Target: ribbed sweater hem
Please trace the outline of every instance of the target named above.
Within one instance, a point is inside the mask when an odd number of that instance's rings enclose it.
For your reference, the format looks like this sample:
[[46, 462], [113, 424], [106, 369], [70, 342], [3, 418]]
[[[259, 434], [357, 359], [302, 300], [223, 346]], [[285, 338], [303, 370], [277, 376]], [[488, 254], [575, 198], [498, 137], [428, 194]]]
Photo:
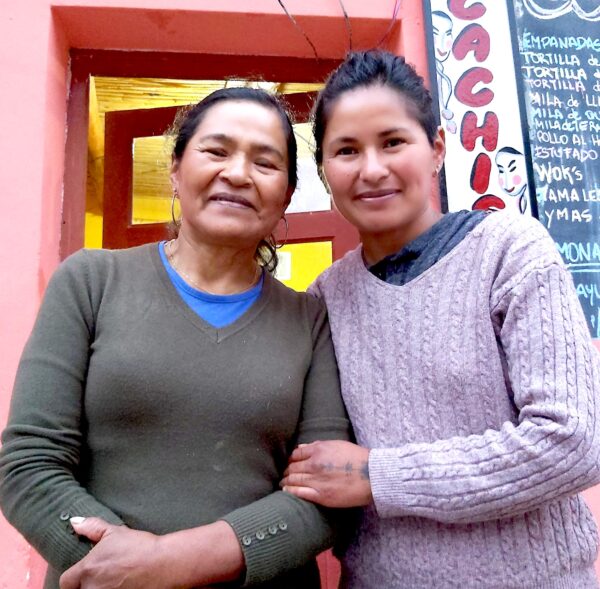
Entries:
[[384, 589], [598, 589], [599, 586], [593, 564], [555, 577], [551, 579], [534, 581], [516, 585], [504, 581], [497, 583], [492, 580], [484, 585], [478, 585], [456, 581], [452, 583], [441, 583], [433, 577], [427, 584], [414, 584], [410, 579], [406, 579], [400, 584], [395, 584], [392, 579], [385, 580], [378, 572], [376, 580], [363, 574], [356, 578], [342, 578], [339, 589], [373, 589], [377, 587]]
[[585, 568], [573, 571], [567, 575], [562, 575], [558, 578], [553, 579], [540, 583], [535, 583], [526, 589], [595, 589], [599, 587], [595, 571], [593, 565]]

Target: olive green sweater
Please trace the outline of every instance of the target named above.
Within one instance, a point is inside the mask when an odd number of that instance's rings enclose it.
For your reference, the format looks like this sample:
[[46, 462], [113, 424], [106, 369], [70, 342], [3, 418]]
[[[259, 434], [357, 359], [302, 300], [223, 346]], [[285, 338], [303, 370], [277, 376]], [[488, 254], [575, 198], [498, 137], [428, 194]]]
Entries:
[[[94, 516], [158, 534], [194, 527], [223, 519], [233, 527], [240, 541], [247, 566], [246, 583], [270, 588], [319, 587], [314, 556], [332, 543], [332, 514], [277, 490], [288, 455], [297, 442], [349, 437], [349, 426], [339, 392], [338, 376], [324, 306], [309, 294], [293, 292], [266, 274], [261, 297], [239, 320], [222, 329], [215, 329], [198, 317], [180, 298], [160, 261], [157, 244], [117, 251], [82, 250], [62, 263], [50, 282], [32, 334], [19, 367], [0, 460], [0, 501], [5, 516], [50, 563], [46, 587], [58, 587], [58, 575], [89, 552], [89, 545], [70, 531], [69, 516]], [[279, 575], [275, 582], [264, 582]]]

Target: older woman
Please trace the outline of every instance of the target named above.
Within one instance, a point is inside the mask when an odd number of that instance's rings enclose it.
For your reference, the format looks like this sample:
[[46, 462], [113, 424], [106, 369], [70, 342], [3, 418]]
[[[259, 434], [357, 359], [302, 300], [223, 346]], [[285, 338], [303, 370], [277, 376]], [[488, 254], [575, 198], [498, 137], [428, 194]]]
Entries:
[[293, 444], [321, 439], [348, 438], [348, 425], [341, 399], [325, 309], [314, 297], [286, 289], [264, 269], [272, 263], [273, 246], [268, 238], [283, 215], [296, 183], [296, 144], [289, 119], [276, 99], [261, 91], [235, 88], [215, 92], [186, 113], [175, 141], [171, 180], [183, 214], [176, 240], [118, 251], [80, 251], [65, 261], [53, 275], [18, 371], [9, 422], [3, 436], [1, 501], [4, 513], [50, 564], [45, 588], [61, 587], [65, 589], [194, 587], [229, 581], [270, 588], [319, 587], [314, 556], [333, 541], [332, 513], [276, 490]]

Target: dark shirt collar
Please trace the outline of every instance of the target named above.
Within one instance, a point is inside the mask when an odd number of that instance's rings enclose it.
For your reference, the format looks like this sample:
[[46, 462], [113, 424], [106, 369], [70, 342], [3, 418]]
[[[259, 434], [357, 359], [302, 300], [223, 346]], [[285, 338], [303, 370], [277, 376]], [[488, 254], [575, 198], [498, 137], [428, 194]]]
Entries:
[[382, 280], [395, 284], [405, 284], [429, 268], [450, 251], [484, 218], [486, 213], [482, 211], [459, 211], [446, 214], [430, 228], [407, 244], [399, 251], [384, 258], [369, 268], [370, 272]]

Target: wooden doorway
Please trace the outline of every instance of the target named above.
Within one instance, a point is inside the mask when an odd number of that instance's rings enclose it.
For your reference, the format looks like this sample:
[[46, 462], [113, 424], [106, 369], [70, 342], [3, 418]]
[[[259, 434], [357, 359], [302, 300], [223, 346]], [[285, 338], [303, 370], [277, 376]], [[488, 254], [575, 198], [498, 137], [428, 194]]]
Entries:
[[[153, 241], [164, 239], [166, 235], [165, 223], [134, 223], [134, 209], [133, 152], [136, 139], [162, 136], [170, 127], [178, 111], [178, 106], [161, 108], [111, 112], [106, 114], [105, 135], [105, 150], [103, 247], [111, 249], [130, 247]], [[359, 243], [357, 233], [334, 209], [321, 211], [289, 213], [287, 236], [280, 227], [275, 238], [286, 243], [297, 243], [330, 241], [332, 245], [332, 259], [336, 260]], [[295, 94], [286, 96], [285, 100], [295, 114], [296, 122], [303, 122], [307, 120], [314, 95]]]
[[[292, 75], [295, 82], [320, 83], [339, 61], [326, 59], [318, 61], [302, 58], [206, 55], [134, 52], [72, 50], [71, 55], [71, 82], [68, 114], [63, 211], [60, 254], [62, 258], [83, 247], [87, 166], [90, 81], [92, 76], [151, 77], [196, 80], [206, 79], [247, 78], [276, 82], [288, 79]], [[106, 135], [106, 175], [105, 192], [108, 197], [103, 203], [106, 225], [106, 247], [124, 247], [162, 239], [164, 235], [164, 224], [132, 224], [132, 143], [136, 137], [153, 136], [163, 133], [173, 120], [174, 110], [161, 109], [149, 114], [142, 111], [119, 113], [107, 118]], [[290, 214], [287, 242], [293, 245], [298, 244], [330, 242], [333, 261], [358, 243], [358, 233], [334, 210]], [[319, 559], [324, 589], [335, 589], [340, 568], [329, 553]], [[293, 106], [299, 118], [307, 116], [311, 102], [299, 105], [304, 98], [296, 97]], [[282, 231], [275, 236], [283, 238]]]

